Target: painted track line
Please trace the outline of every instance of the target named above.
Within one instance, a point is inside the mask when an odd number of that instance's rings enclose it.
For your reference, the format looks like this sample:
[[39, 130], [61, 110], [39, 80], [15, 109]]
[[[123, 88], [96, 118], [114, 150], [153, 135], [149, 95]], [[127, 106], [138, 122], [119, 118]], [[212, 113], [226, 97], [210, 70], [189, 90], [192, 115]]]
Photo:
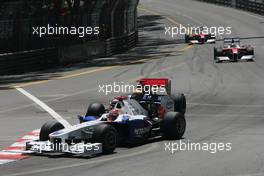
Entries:
[[46, 104], [33, 95], [28, 92], [22, 88], [16, 88], [17, 92], [18, 91], [30, 99], [38, 105], [47, 112], [56, 120], [62, 124], [65, 128], [70, 128], [72, 125], [68, 122], [61, 116]]

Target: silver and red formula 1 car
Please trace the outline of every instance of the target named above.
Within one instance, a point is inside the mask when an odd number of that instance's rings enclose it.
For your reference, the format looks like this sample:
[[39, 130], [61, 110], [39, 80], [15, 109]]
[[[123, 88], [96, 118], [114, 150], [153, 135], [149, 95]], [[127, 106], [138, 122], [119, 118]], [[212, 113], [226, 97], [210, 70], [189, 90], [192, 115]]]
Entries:
[[[85, 116], [79, 116], [80, 123], [69, 127], [65, 127], [58, 122], [51, 121], [46, 123], [41, 127], [39, 140], [35, 141], [26, 142], [26, 149], [30, 152], [41, 154], [40, 153], [54, 152], [75, 154], [80, 155], [93, 155], [101, 153], [112, 153], [118, 145], [127, 144], [132, 144], [149, 140], [159, 136], [172, 139], [181, 139], [186, 129], [186, 123], [184, 115], [186, 110], [186, 102], [184, 94], [177, 94], [173, 96], [170, 93], [170, 80], [161, 78], [145, 78], [138, 81], [140, 86], [148, 86], [148, 89], [141, 89], [144, 91], [136, 92], [129, 96], [123, 96], [115, 97], [114, 101], [111, 100], [110, 107], [107, 111], [102, 103], [91, 103], [88, 108], [87, 112]], [[154, 85], [156, 92], [149, 91]]]
[[214, 50], [214, 59], [216, 63], [219, 63], [225, 61], [235, 62], [242, 61], [254, 61], [255, 58], [254, 53], [254, 48], [250, 45], [241, 45], [240, 43], [240, 39], [238, 38], [225, 38], [224, 41], [224, 45], [220, 47], [215, 47]]
[[191, 34], [186, 34], [185, 37], [185, 43], [192, 44], [198, 44], [211, 43], [215, 43], [216, 41], [216, 36], [213, 34], [207, 33], [209, 32], [205, 30], [205, 27], [196, 27], [198, 28], [194, 28], [191, 32]]

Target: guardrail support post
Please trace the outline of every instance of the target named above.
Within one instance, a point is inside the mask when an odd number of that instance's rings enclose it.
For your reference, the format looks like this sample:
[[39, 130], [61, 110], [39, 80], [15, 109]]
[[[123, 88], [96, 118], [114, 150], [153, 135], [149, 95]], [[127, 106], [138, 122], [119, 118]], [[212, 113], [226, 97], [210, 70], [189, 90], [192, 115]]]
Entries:
[[236, 8], [236, 0], [231, 0], [231, 6], [234, 8]]

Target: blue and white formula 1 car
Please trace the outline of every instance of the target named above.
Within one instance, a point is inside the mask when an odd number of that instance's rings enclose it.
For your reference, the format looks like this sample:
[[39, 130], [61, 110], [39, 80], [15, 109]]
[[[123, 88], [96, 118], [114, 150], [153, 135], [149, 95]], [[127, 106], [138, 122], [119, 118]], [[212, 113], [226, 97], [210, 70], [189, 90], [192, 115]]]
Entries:
[[[186, 123], [184, 115], [186, 106], [186, 101], [183, 94], [178, 94], [175, 96], [170, 96], [170, 94], [164, 94], [164, 92], [160, 95], [156, 93], [154, 94], [151, 93], [147, 95], [143, 92], [141, 92], [141, 99], [135, 98], [135, 94], [128, 98], [121, 96], [119, 100], [117, 100], [108, 112], [103, 105], [99, 103], [93, 103], [89, 105], [86, 115], [79, 117], [81, 123], [67, 128], [58, 122], [48, 122], [43, 125], [40, 131], [40, 137], [38, 141], [32, 141], [27, 143], [26, 146], [27, 150], [37, 153], [55, 152], [76, 154], [81, 155], [93, 155], [101, 153], [107, 154], [113, 152], [117, 146], [127, 143], [132, 144], [146, 141], [154, 137], [161, 136], [172, 139], [181, 139], [186, 129]], [[168, 91], [170, 81], [167, 79], [142, 79], [138, 83], [150, 86], [156, 85], [160, 86], [164, 85]]]

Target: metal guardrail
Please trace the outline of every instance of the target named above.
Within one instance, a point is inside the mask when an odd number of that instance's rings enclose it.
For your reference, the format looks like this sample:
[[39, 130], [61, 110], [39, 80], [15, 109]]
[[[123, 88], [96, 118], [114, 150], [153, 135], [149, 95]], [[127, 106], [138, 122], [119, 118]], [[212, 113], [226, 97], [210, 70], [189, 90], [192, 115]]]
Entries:
[[[116, 37], [120, 37], [126, 34], [137, 30], [136, 19], [138, 0], [131, 0], [123, 1], [111, 0], [107, 1], [103, 0], [61, 0], [57, 1], [35, 0], [2, 0], [0, 4], [0, 53], [9, 53], [25, 51], [45, 48], [56, 47], [79, 44], [96, 40], [103, 40]], [[60, 27], [68, 29], [82, 27], [99, 28], [100, 33], [88, 35], [81, 37], [77, 34], [63, 35], [59, 35], [55, 34], [51, 35], [45, 35], [41, 37], [38, 35], [34, 35], [35, 29], [45, 27], [46, 33], [48, 24], [53, 27]]]
[[243, 10], [252, 12], [257, 14], [264, 15], [264, 1], [260, 0], [199, 0], [197, 1], [207, 2], [211, 3], [218, 4], [235, 8]]
[[120, 37], [112, 38], [106, 40], [105, 54], [106, 56], [110, 56], [114, 54], [120, 53], [129, 49], [135, 46], [136, 46], [138, 38], [138, 33], [137, 31], [132, 33], [131, 34]]
[[[63, 63], [60, 50], [71, 47], [79, 51], [84, 51], [80, 57], [87, 59], [87, 52], [93, 52], [89, 44], [93, 42], [99, 42], [104, 43], [97, 54], [101, 56], [108, 56], [125, 51], [130, 48], [136, 45], [138, 36], [137, 33], [137, 5], [139, 0], [129, 0], [125, 1], [111, 0], [107, 1], [103, 0], [61, 0], [57, 1], [35, 0], [3, 0], [0, 4], [0, 75], [19, 73], [47, 68]], [[80, 38], [78, 35], [47, 35], [40, 37], [34, 34], [33, 27], [43, 27], [48, 25], [53, 26], [60, 26], [68, 28], [75, 27], [99, 27], [100, 32], [99, 35], [88, 35]], [[79, 62], [81, 59], [68, 59], [72, 62]]]
[[264, 2], [260, 3], [261, 2], [255, 2], [247, 0], [248, 1], [242, 0], [237, 0], [236, 3], [236, 8], [245, 10], [256, 13], [262, 15], [264, 15]]
[[17, 74], [30, 71], [35, 71], [48, 68], [53, 67], [59, 64], [58, 55], [58, 49], [56, 48], [45, 48], [47, 49], [42, 49], [31, 51], [14, 53], [10, 54], [1, 54], [0, 57], [0, 63], [1, 67], [0, 71], [0, 75], [11, 74]]
[[[18, 74], [31, 71], [35, 71], [49, 68], [53, 67], [57, 65], [63, 64], [59, 57], [59, 48], [55, 47], [56, 48], [50, 48], [40, 49], [29, 51], [23, 52], [19, 52], [7, 54], [0, 54], [0, 75]], [[104, 51], [100, 54], [107, 56], [111, 56], [111, 55], [123, 52], [135, 46], [136, 46], [138, 38], [138, 33], [137, 31], [125, 36], [120, 37], [116, 37], [108, 39], [105, 42]]]

